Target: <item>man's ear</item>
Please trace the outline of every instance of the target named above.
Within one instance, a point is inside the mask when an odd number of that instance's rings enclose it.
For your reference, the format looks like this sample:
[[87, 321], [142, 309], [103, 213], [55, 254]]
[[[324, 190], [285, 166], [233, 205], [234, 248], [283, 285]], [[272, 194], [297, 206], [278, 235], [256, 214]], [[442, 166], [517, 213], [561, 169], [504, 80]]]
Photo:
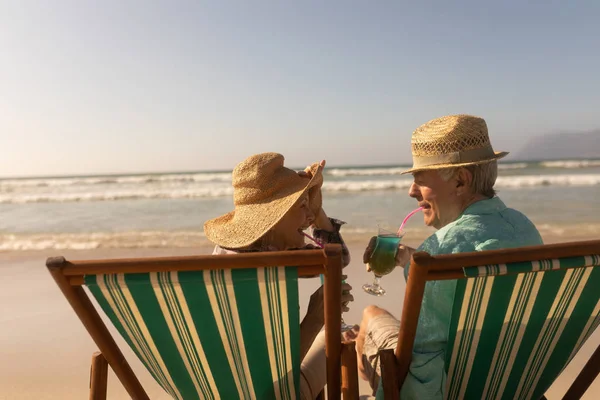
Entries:
[[464, 168], [460, 168], [456, 177], [456, 189], [462, 192], [458, 194], [463, 194], [462, 191], [467, 191], [471, 188], [472, 184], [473, 175], [472, 174], [468, 169]]

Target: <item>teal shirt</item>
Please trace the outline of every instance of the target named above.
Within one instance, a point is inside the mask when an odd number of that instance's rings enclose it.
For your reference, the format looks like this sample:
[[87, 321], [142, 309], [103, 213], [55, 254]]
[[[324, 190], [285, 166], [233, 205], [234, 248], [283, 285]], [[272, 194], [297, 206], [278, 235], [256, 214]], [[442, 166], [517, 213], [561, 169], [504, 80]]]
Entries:
[[[507, 207], [498, 197], [475, 202], [461, 214], [458, 219], [442, 228], [425, 240], [417, 250], [436, 255], [509, 248], [542, 244], [541, 236], [531, 221], [523, 214]], [[427, 282], [422, 303], [417, 329], [410, 369], [401, 390], [402, 400], [415, 399], [442, 399], [445, 390], [446, 376], [444, 362], [452, 307], [457, 280]], [[383, 399], [381, 384], [377, 392], [377, 399]], [[405, 279], [408, 277], [408, 265], [404, 270]]]

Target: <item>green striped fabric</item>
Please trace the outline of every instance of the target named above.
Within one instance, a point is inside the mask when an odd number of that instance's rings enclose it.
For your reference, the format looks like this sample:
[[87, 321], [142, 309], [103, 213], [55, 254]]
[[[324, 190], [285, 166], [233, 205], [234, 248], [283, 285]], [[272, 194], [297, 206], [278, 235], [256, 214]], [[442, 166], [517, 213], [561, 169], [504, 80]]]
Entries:
[[472, 277], [498, 275], [506, 275], [508, 268], [514, 273], [521, 273], [563, 269], [586, 266], [600, 266], [600, 255], [589, 255], [591, 256], [572, 257], [524, 262], [519, 262], [504, 264], [497, 264], [463, 268], [464, 273], [466, 277]]
[[[446, 354], [447, 382], [445, 397], [449, 399], [538, 399], [542, 396], [600, 323], [600, 272], [598, 256], [590, 256], [538, 262], [467, 268], [464, 273], [473, 278], [458, 279], [449, 332], [448, 350]], [[517, 268], [526, 271], [541, 271], [504, 275], [507, 269]], [[491, 276], [477, 276], [483, 272]], [[565, 267], [582, 267], [572, 269]]]
[[94, 275], [85, 277], [85, 283], [106, 314], [159, 384], [175, 399], [296, 399], [299, 393], [300, 351], [297, 269], [292, 267], [274, 267], [269, 268], [128, 274]]

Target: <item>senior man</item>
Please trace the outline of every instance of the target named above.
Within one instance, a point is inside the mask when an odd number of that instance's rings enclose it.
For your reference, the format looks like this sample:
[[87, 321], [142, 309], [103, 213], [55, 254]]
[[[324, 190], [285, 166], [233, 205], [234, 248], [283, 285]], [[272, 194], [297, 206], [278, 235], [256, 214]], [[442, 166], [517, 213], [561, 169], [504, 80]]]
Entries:
[[[424, 224], [438, 229], [416, 249], [401, 245], [396, 258], [396, 266], [404, 266], [404, 277], [408, 277], [410, 256], [416, 251], [422, 251], [435, 255], [508, 248], [543, 244], [537, 229], [525, 215], [506, 206], [496, 195], [494, 187], [497, 176], [497, 160], [509, 154], [505, 152], [494, 152], [489, 139], [487, 126], [484, 119], [468, 115], [453, 115], [435, 119], [419, 127], [412, 136], [413, 167], [403, 173], [412, 173], [414, 180], [408, 193], [423, 209]], [[427, 282], [422, 303], [410, 367], [400, 393], [402, 399], [442, 399], [445, 391], [446, 377], [444, 362], [452, 304], [456, 287], [456, 280]], [[357, 342], [359, 372], [362, 378], [369, 381], [378, 398], [383, 398], [378, 353], [382, 349], [392, 349], [396, 347], [400, 322], [387, 311], [375, 306], [369, 306], [364, 310]], [[364, 262], [368, 263], [373, 247], [373, 239], [364, 253]]]

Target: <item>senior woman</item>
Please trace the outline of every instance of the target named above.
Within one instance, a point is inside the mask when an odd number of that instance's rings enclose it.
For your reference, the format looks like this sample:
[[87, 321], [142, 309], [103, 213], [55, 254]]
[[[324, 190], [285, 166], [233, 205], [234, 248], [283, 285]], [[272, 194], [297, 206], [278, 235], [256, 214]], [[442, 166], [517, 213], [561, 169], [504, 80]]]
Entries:
[[[396, 261], [397, 266], [404, 266], [404, 277], [408, 277], [408, 263], [414, 251], [423, 251], [433, 255], [489, 250], [543, 244], [537, 229], [525, 215], [506, 206], [496, 195], [494, 187], [497, 176], [497, 160], [509, 153], [493, 151], [484, 119], [468, 115], [453, 115], [432, 120], [418, 128], [412, 135], [413, 168], [403, 172], [413, 174], [414, 181], [409, 190], [409, 196], [415, 199], [423, 209], [424, 224], [438, 229], [416, 249], [400, 245]], [[402, 399], [443, 399], [446, 377], [444, 363], [451, 309], [457, 281], [427, 281], [418, 323], [410, 369], [400, 393]], [[400, 322], [389, 313], [377, 306], [369, 306], [364, 310], [357, 342], [359, 371], [362, 378], [369, 381], [378, 398], [383, 398], [379, 381], [380, 367], [377, 352], [382, 349], [392, 349], [396, 347]], [[364, 262], [368, 263], [373, 245], [373, 240], [364, 253]]]
[[[344, 222], [328, 217], [323, 209], [321, 188], [323, 181], [322, 171], [326, 161], [308, 166], [304, 171], [297, 172], [285, 167], [283, 155], [269, 152], [250, 156], [236, 166], [232, 174], [235, 210], [206, 222], [204, 228], [207, 238], [215, 244], [214, 255], [264, 251], [279, 251], [315, 247], [305, 244], [304, 230], [311, 227], [313, 237], [323, 244], [337, 243], [342, 245], [342, 263], [344, 267], [350, 263], [350, 255], [339, 231]], [[324, 325], [324, 308], [323, 285], [311, 295], [306, 314], [300, 325], [300, 356], [301, 361], [300, 399], [315, 399], [326, 384], [326, 363]], [[347, 303], [353, 300], [350, 284], [342, 283], [342, 310], [347, 311]], [[349, 340], [355, 337], [355, 331], [349, 331], [343, 336]]]

